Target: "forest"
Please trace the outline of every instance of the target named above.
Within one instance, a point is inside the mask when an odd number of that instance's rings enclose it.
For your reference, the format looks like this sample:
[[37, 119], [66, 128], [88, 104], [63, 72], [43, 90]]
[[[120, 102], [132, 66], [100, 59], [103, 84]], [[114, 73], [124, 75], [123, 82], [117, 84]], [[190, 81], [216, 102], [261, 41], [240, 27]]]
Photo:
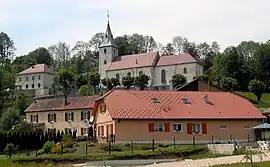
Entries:
[[[90, 95], [98, 93], [96, 87], [100, 81], [98, 71], [98, 46], [101, 44], [104, 33], [97, 33], [88, 41], [78, 41], [74, 47], [65, 42], [59, 42], [48, 47], [41, 46], [32, 50], [27, 55], [16, 55], [16, 41], [14, 41], [4, 32], [0, 32], [0, 130], [8, 131], [12, 129], [13, 125], [22, 123], [25, 118], [24, 110], [31, 104], [33, 97], [28, 97], [22, 94], [17, 93], [15, 85], [15, 76], [16, 74], [33, 65], [43, 63], [54, 66], [56, 73], [55, 82], [52, 86], [53, 94], [60, 90], [67, 97], [70, 93], [72, 89], [76, 89], [82, 95]], [[188, 53], [197, 58], [203, 60], [205, 65], [203, 77], [217, 82], [224, 88], [234, 91], [249, 91], [255, 94], [259, 102], [262, 94], [269, 91], [270, 81], [270, 40], [265, 42], [247, 41], [242, 41], [236, 46], [229, 46], [221, 52], [217, 41], [210, 43], [205, 42], [197, 43], [190, 41], [186, 38], [181, 36], [176, 36], [172, 38], [171, 42], [164, 45], [158, 42], [151, 36], [135, 33], [131, 35], [124, 35], [116, 37], [115, 41], [119, 49], [119, 55], [124, 55], [156, 51], [162, 56], [184, 53]], [[144, 75], [134, 78], [127, 76], [123, 78], [122, 84], [128, 89], [134, 84], [142, 90], [146, 87], [150, 76]], [[116, 77], [106, 80], [102, 80], [102, 84], [106, 86], [110, 89], [120, 84]], [[185, 78], [179, 74], [172, 78], [174, 85], [186, 83]]]

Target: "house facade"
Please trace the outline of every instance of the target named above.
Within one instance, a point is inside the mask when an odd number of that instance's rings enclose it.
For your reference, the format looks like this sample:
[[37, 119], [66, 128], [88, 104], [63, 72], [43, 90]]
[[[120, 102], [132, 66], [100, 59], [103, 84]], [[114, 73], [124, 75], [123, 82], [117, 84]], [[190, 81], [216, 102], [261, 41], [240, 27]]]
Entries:
[[129, 75], [135, 77], [142, 73], [150, 76], [149, 87], [153, 89], [172, 89], [172, 85], [170, 81], [174, 74], [182, 74], [187, 77], [187, 82], [190, 82], [194, 76], [198, 76], [203, 74], [203, 66], [201, 61], [197, 60], [189, 54], [183, 54], [167, 56], [160, 56], [158, 52], [151, 52], [138, 54], [118, 56], [118, 48], [114, 40], [110, 27], [108, 22], [103, 42], [99, 47], [99, 72], [101, 79], [108, 78], [119, 78], [121, 84], [121, 82], [123, 77]]
[[38, 64], [33, 66], [32, 66], [25, 70], [19, 73], [15, 76], [15, 80], [16, 82], [15, 84], [18, 90], [27, 91], [34, 91], [34, 92], [36, 96], [49, 95], [49, 87], [53, 84], [53, 80], [54, 76], [53, 67], [49, 65], [43, 64]]
[[[209, 143], [211, 140], [225, 142], [229, 140], [247, 141], [255, 140], [255, 134], [252, 128], [261, 123], [264, 117], [257, 108], [256, 108], [247, 100], [237, 95], [226, 92], [201, 92], [181, 91], [177, 92], [169, 91], [152, 91], [112, 90], [97, 100], [93, 111], [95, 128], [96, 130], [94, 135], [100, 138], [109, 138], [113, 135], [115, 143], [130, 143], [131, 141], [139, 143], [150, 143], [154, 138], [157, 143], [172, 143], [174, 138], [176, 143], [191, 144], [194, 136], [197, 143]], [[98, 140], [101, 142], [105, 140]]]
[[35, 125], [39, 125], [42, 124], [44, 131], [57, 130], [65, 132], [77, 132], [77, 136], [93, 136], [93, 128], [92, 123], [90, 119], [92, 114], [93, 105], [94, 101], [100, 96], [96, 96], [69, 97], [68, 97], [66, 105], [64, 102], [64, 98], [60, 96], [58, 97], [50, 96], [52, 97], [47, 97], [37, 98], [26, 110], [26, 121]]

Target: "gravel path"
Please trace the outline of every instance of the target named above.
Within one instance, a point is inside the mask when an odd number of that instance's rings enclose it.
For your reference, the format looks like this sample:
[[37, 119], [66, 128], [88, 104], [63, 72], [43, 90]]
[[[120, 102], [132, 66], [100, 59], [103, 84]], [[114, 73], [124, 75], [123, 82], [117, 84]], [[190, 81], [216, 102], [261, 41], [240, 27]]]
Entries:
[[[214, 158], [202, 159], [198, 160], [182, 161], [166, 163], [156, 164], [148, 165], [144, 167], [209, 167], [210, 165], [227, 164], [238, 163], [243, 159], [243, 155], [239, 155], [237, 156], [230, 156]], [[270, 153], [266, 153], [266, 157], [263, 158], [263, 161], [270, 161]], [[255, 158], [254, 156], [254, 161], [257, 162], [261, 160], [256, 156]]]

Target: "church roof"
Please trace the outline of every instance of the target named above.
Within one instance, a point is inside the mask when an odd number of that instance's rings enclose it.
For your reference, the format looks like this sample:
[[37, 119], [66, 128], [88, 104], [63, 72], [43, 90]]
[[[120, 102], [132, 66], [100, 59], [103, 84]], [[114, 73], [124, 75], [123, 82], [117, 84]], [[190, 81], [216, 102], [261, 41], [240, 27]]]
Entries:
[[101, 47], [106, 46], [115, 45], [115, 41], [114, 41], [110, 26], [109, 21], [107, 24], [107, 27], [105, 35], [103, 38], [103, 41], [101, 45], [99, 46]]
[[197, 60], [193, 58], [190, 54], [178, 54], [178, 55], [162, 56], [160, 58], [156, 65], [157, 66], [161, 66], [174, 65], [186, 63], [190, 63], [197, 62]]
[[120, 56], [116, 57], [112, 63], [110, 64], [109, 64], [108, 68], [109, 72], [111, 70], [126, 69], [131, 68], [146, 67], [153, 66], [157, 57], [158, 53], [156, 52], [147, 52], [149, 53], [145, 53], [129, 55]]

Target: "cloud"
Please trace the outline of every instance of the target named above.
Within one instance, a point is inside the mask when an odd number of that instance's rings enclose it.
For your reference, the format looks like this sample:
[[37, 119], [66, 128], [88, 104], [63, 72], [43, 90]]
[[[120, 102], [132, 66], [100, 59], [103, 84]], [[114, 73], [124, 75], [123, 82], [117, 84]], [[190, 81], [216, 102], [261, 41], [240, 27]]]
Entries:
[[261, 0], [258, 2], [251, 0], [202, 0], [191, 0], [187, 1], [181, 0], [168, 0], [164, 1], [148, 0], [131, 0], [127, 1], [123, 0], [82, 0], [78, 1], [70, 0], [48, 0], [44, 1], [28, 0], [21, 1], [13, 0], [6, 1], [0, 0], [0, 6], [3, 6], [0, 11], [0, 31], [5, 31], [15, 42], [18, 51], [17, 55], [24, 54], [40, 46], [48, 46], [59, 41], [65, 41], [73, 45], [79, 40], [89, 40], [91, 36], [98, 32], [105, 31], [107, 20], [105, 11], [110, 10], [110, 21], [112, 30], [115, 36], [126, 34], [139, 33], [147, 35], [153, 35], [157, 42], [165, 43], [170, 42], [173, 36], [184, 36], [193, 41], [198, 43], [204, 41], [208, 42], [217, 41], [223, 49], [229, 45], [237, 45], [240, 41], [245, 40], [266, 41], [269, 37], [268, 32], [270, 28], [270, 10], [267, 9], [270, 5], [270, 1], [266, 0]]

